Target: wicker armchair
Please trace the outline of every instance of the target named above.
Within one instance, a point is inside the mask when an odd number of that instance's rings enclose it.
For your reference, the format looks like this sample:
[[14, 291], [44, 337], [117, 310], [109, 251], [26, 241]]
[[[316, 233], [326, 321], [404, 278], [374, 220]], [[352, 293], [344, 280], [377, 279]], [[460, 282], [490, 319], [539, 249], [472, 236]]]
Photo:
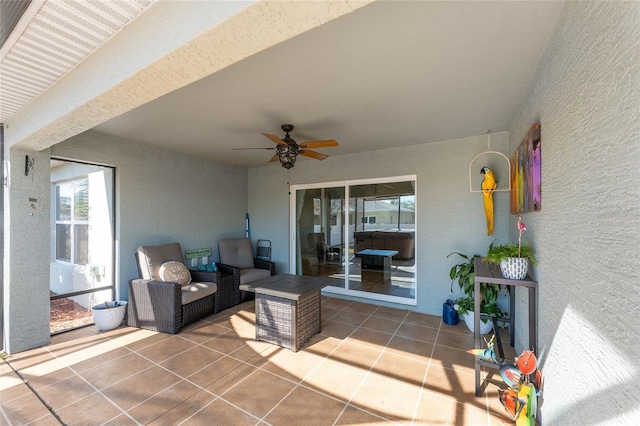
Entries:
[[[238, 289], [241, 284], [246, 284], [266, 278], [275, 274], [275, 263], [268, 261], [254, 258], [250, 238], [236, 238], [234, 239], [226, 239], [220, 240], [218, 244], [220, 259], [219, 270], [228, 274], [232, 274], [234, 278], [234, 287]], [[254, 293], [237, 290], [240, 292], [240, 302], [243, 302], [254, 297]]]
[[130, 280], [129, 285], [129, 294], [127, 324], [136, 327], [173, 334], [178, 333], [182, 327], [210, 314], [220, 311], [220, 300], [217, 296], [218, 284], [222, 279], [222, 274], [218, 272], [190, 271], [192, 283], [183, 286], [177, 282], [166, 282], [161, 280], [160, 269], [165, 262], [174, 261], [184, 264], [184, 260], [179, 242], [161, 245], [139, 247], [136, 256], [139, 274], [141, 278]]

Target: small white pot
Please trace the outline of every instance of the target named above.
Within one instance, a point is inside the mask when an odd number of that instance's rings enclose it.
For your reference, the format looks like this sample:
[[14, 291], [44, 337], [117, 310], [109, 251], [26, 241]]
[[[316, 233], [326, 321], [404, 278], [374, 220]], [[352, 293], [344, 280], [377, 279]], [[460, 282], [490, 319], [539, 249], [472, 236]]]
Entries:
[[114, 329], [120, 326], [124, 319], [126, 313], [127, 305], [127, 301], [119, 301], [115, 302], [108, 302], [108, 308], [106, 308], [104, 303], [99, 304], [92, 307], [92, 310], [94, 322], [97, 328], [102, 331], [106, 331]]
[[525, 278], [527, 274], [528, 270], [529, 263], [528, 259], [524, 258], [513, 257], [509, 257], [500, 261], [500, 267], [504, 278], [508, 279], [517, 280], [521, 280]]
[[[474, 311], [467, 311], [462, 317], [466, 325], [471, 332], [474, 332]], [[493, 329], [493, 325], [492, 321], [488, 320], [484, 322], [480, 319], [480, 334], [484, 335], [489, 333]]]

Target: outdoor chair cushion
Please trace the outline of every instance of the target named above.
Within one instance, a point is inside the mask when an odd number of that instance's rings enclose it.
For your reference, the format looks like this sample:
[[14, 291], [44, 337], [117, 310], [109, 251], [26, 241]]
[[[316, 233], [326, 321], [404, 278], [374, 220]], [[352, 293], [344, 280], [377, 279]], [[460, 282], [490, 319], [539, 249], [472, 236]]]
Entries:
[[247, 238], [236, 238], [230, 239], [220, 240], [218, 244], [219, 246], [220, 260], [223, 264], [242, 269], [255, 268], [253, 253], [251, 245], [251, 241]]
[[183, 285], [181, 289], [181, 304], [184, 305], [198, 300], [210, 295], [213, 295], [217, 290], [217, 284], [210, 282], [192, 282], [187, 285]]
[[271, 271], [267, 269], [250, 268], [248, 269], [244, 269], [240, 270], [240, 285], [253, 282], [263, 279], [269, 278], [271, 275]]
[[139, 247], [136, 253], [140, 277], [143, 279], [161, 281], [160, 269], [165, 262], [170, 261], [176, 261], [184, 264], [184, 259], [182, 253], [181, 247], [179, 243], [169, 243], [160, 245]]

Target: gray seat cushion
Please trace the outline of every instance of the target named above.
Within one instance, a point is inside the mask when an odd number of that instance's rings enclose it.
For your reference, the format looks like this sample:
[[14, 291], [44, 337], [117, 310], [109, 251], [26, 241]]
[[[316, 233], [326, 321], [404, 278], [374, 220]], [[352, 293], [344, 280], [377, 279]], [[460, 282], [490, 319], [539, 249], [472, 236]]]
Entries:
[[193, 302], [207, 296], [214, 294], [217, 290], [217, 284], [209, 282], [191, 282], [189, 285], [182, 286], [182, 290], [181, 295], [182, 296], [181, 303], [183, 305]]

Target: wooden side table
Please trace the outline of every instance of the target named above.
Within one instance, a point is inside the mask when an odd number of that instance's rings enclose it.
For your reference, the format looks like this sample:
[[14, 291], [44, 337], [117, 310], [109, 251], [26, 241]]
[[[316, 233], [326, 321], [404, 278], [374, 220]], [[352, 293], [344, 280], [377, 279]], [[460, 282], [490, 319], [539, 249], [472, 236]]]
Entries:
[[[474, 330], [475, 348], [483, 348], [480, 330], [480, 283], [490, 283], [528, 288], [529, 316], [529, 324], [528, 349], [537, 349], [537, 321], [536, 294], [537, 283], [528, 274], [524, 280], [512, 280], [504, 278], [499, 266], [491, 263], [485, 262], [480, 258], [476, 258], [474, 265], [475, 270], [474, 287]], [[476, 357], [475, 364], [475, 389], [476, 396], [481, 396], [487, 385], [491, 375], [488, 375], [482, 383], [480, 381], [480, 367], [484, 366], [488, 368], [500, 369], [499, 365], [481, 360]], [[515, 293], [515, 287], [510, 293], [510, 311], [509, 318], [500, 319], [500, 321], [508, 322], [510, 326], [510, 345], [514, 346]]]

